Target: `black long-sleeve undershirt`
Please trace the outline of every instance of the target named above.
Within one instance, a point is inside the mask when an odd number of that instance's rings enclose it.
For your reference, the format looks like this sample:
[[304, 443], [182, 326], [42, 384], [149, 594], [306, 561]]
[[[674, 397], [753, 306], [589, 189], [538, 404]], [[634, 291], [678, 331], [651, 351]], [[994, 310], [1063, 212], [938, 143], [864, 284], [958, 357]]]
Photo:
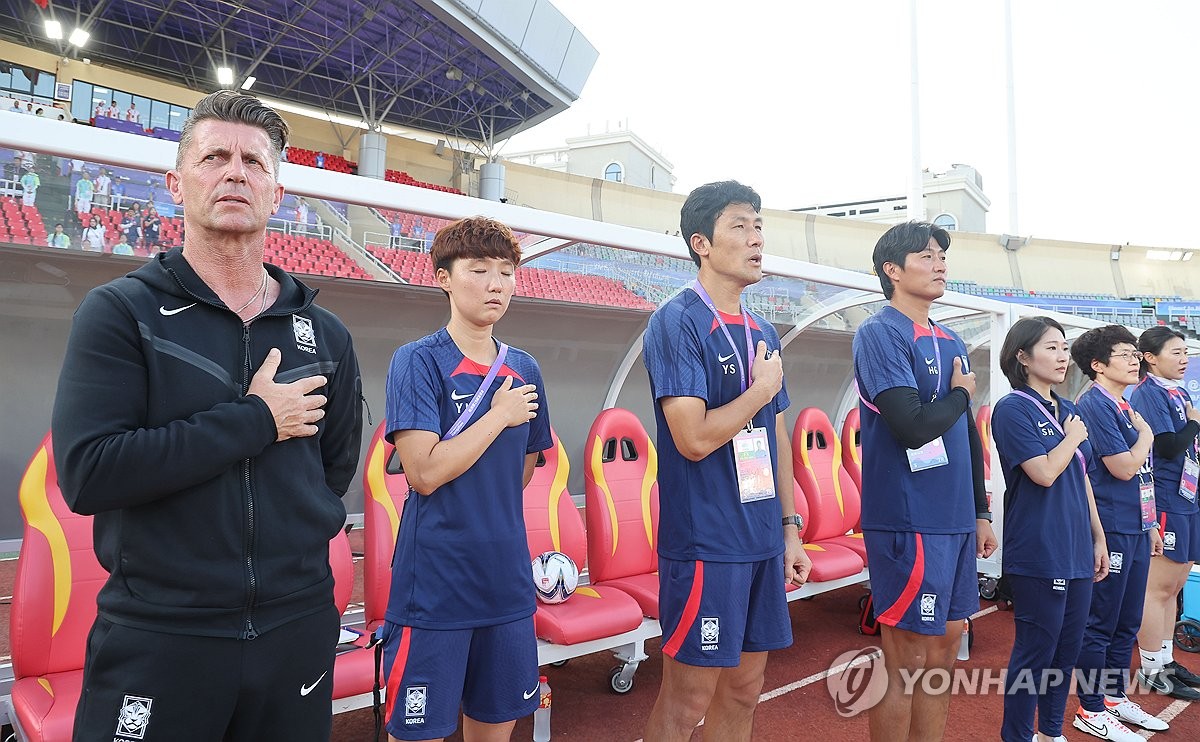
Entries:
[[1154, 457], [1166, 459], [1174, 459], [1181, 455], [1187, 448], [1193, 444], [1200, 432], [1200, 423], [1190, 419], [1180, 431], [1172, 433], [1160, 433], [1154, 437]]
[[[905, 448], [912, 449], [920, 448], [948, 431], [970, 408], [970, 398], [965, 389], [956, 386], [946, 396], [928, 403], [922, 403], [917, 390], [911, 387], [897, 387], [885, 391], [877, 395], [874, 402], [892, 434]], [[968, 435], [972, 467], [973, 493], [977, 515], [986, 517], [989, 512], [983, 473], [983, 452], [982, 443], [974, 420], [968, 416]]]

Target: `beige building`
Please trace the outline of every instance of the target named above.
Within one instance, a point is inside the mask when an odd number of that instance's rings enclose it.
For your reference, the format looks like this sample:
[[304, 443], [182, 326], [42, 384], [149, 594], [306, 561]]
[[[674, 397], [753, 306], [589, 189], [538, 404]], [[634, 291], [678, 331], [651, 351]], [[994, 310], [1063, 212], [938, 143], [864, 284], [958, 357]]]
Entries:
[[[983, 191], [982, 178], [976, 169], [968, 165], [954, 164], [950, 170], [941, 173], [923, 172], [923, 190], [926, 219], [949, 230], [986, 233], [986, 216], [991, 203]], [[827, 216], [848, 218], [883, 224], [895, 224], [909, 220], [907, 196], [894, 196], [876, 199], [828, 204], [793, 209], [797, 212], [821, 214]]]
[[633, 132], [623, 129], [616, 131], [567, 139], [564, 147], [521, 152], [505, 155], [504, 159], [510, 163], [527, 164], [573, 175], [579, 175], [658, 191], [671, 192], [676, 180], [673, 174], [673, 164]]

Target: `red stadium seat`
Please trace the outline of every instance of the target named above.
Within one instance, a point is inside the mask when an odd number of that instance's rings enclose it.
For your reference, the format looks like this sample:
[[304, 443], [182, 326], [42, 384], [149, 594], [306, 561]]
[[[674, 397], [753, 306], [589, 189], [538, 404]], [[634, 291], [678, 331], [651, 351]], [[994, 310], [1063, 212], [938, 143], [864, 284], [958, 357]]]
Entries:
[[96, 559], [92, 547], [92, 518], [70, 512], [58, 486], [50, 436], [48, 432], [24, 473], [18, 494], [25, 525], [12, 599], [10, 631], [14, 680], [11, 690], [11, 702], [19, 738], [37, 741], [71, 739], [76, 706], [81, 692], [86, 638], [96, 615], [96, 595], [108, 576]]
[[585, 509], [587, 524], [589, 569], [592, 584], [616, 587], [632, 595], [648, 617], [658, 618], [658, 584], [656, 547], [658, 514], [657, 453], [652, 442], [638, 418], [626, 409], [615, 408], [602, 411], [591, 426], [585, 447]]
[[992, 443], [990, 429], [991, 413], [991, 409], [990, 405], [985, 404], [980, 406], [976, 416], [976, 423], [982, 446], [983, 452], [984, 472], [985, 480], [990, 480], [991, 474], [991, 447]]
[[859, 407], [856, 403], [847, 413], [843, 423], [840, 438], [842, 457], [842, 463], [861, 494], [861, 428]]
[[389, 458], [393, 455], [394, 447], [383, 438], [386, 420], [381, 420], [368, 447], [363, 472], [364, 504], [364, 619], [368, 629], [373, 630], [384, 622], [391, 582], [392, 562], [403, 508], [409, 489], [404, 474], [389, 474], [386, 469]]
[[[570, 557], [582, 571], [587, 557], [587, 547], [582, 520], [566, 487], [569, 470], [568, 458], [560, 440], [553, 434], [553, 447], [539, 456], [539, 463], [529, 484], [524, 491], [524, 515], [531, 559], [546, 551], [559, 551]], [[631, 596], [614, 587], [598, 585], [579, 586], [573, 595], [563, 603], [551, 605], [539, 603], [534, 617], [536, 636], [555, 644], [569, 645], [615, 635], [636, 629], [642, 622], [642, 608]]]
[[[865, 560], [855, 552], [845, 546], [825, 541], [821, 542], [810, 540], [810, 512], [806, 497], [798, 482], [794, 482], [794, 499], [796, 512], [801, 515], [805, 523], [799, 534], [804, 541], [804, 548], [811, 561], [812, 567], [809, 577], [809, 582], [823, 582], [857, 574], [863, 570]], [[800, 588], [792, 583], [787, 583], [786, 588], [788, 592]]]
[[826, 414], [819, 409], [810, 407], [801, 411], [794, 427], [792, 442], [795, 477], [802, 487], [809, 506], [810, 513], [808, 533], [813, 541], [839, 544], [848, 547], [866, 560], [865, 546], [861, 533], [848, 533], [859, 524], [861, 503], [859, 491], [842, 464], [841, 445]]
[[[339, 645], [335, 660], [333, 680], [333, 699], [336, 706], [339, 700], [366, 696], [372, 692], [374, 681], [374, 650], [365, 647], [366, 638], [362, 637], [356, 643]], [[348, 537], [343, 529], [330, 542], [330, 566], [334, 576], [334, 602], [340, 614], [344, 614], [348, 608], [354, 585], [354, 572], [352, 551]]]

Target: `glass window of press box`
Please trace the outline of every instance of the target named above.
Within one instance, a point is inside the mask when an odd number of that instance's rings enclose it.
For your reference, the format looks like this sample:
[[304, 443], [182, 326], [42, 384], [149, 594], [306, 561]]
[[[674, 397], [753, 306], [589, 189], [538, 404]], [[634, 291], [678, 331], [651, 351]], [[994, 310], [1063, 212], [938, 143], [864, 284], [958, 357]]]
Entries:
[[53, 73], [0, 61], [0, 97], [11, 97], [24, 100], [31, 99], [37, 103], [46, 104], [52, 103], [56, 78]]
[[190, 112], [189, 108], [180, 106], [92, 83], [76, 80], [73, 84], [72, 105], [72, 115], [76, 120], [85, 121], [92, 119], [98, 104], [106, 110], [114, 101], [122, 119], [131, 104], [134, 104], [140, 115], [140, 123], [147, 129], [160, 128], [181, 131], [183, 124]]

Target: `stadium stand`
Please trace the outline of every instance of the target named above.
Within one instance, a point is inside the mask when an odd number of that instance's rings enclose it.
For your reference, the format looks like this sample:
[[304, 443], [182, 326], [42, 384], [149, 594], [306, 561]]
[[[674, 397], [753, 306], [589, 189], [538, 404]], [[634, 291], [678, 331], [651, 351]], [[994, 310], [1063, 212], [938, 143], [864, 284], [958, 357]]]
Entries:
[[[533, 477], [524, 490], [524, 516], [531, 559], [547, 551], [557, 551], [570, 556], [582, 573], [586, 563], [587, 547], [582, 519], [566, 487], [570, 465], [565, 450], [556, 434], [552, 431], [553, 447], [540, 454]], [[539, 602], [534, 617], [536, 636], [555, 644], [567, 645], [604, 638], [636, 629], [642, 623], [642, 610], [634, 599], [617, 588], [597, 585], [580, 585], [567, 601], [552, 605]]]
[[827, 415], [821, 409], [810, 407], [800, 411], [795, 424], [792, 440], [794, 473], [807, 499], [810, 513], [808, 528], [809, 537], [818, 543], [838, 545], [853, 551], [865, 562], [867, 557], [861, 532], [853, 532], [859, 526], [861, 502], [858, 488], [842, 464], [841, 444]]
[[46, 246], [47, 231], [41, 214], [36, 207], [23, 205], [18, 199], [6, 196], [0, 198], [0, 242], [10, 242], [16, 244]]
[[321, 168], [332, 171], [353, 174], [357, 172], [357, 163], [350, 161], [338, 155], [291, 146], [287, 148], [286, 157], [287, 161], [294, 164]]
[[456, 188], [434, 184], [418, 180], [414, 178], [404, 171], [398, 171], [390, 168], [385, 170], [385, 180], [392, 182], [456, 194], [465, 195], [462, 191]]

